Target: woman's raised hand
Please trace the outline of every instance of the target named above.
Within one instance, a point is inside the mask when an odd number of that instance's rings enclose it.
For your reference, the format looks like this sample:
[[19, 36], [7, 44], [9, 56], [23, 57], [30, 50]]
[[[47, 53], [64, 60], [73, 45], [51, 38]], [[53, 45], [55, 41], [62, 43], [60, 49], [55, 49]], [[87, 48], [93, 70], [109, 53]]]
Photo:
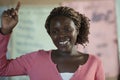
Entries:
[[2, 13], [1, 22], [1, 31], [3, 34], [7, 34], [11, 33], [13, 29], [16, 25], [18, 22], [18, 13], [20, 6], [20, 2], [18, 2], [16, 8], [13, 8], [6, 10]]

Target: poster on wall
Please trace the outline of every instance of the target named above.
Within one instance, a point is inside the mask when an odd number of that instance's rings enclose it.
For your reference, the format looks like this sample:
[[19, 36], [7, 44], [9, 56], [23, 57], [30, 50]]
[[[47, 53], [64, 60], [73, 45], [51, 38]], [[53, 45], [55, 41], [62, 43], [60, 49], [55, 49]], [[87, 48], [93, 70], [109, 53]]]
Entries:
[[106, 78], [112, 78], [113, 80], [117, 80], [118, 72], [118, 53], [117, 32], [116, 26], [115, 9], [115, 1], [113, 0], [101, 0], [99, 1], [81, 1], [65, 2], [61, 3], [62, 6], [67, 6], [73, 8], [77, 11], [81, 13], [86, 15], [91, 20], [90, 23], [90, 29], [89, 42], [85, 48], [80, 45], [79, 46], [78, 50], [87, 53], [94, 54], [100, 57], [101, 61], [102, 60], [105, 72]]

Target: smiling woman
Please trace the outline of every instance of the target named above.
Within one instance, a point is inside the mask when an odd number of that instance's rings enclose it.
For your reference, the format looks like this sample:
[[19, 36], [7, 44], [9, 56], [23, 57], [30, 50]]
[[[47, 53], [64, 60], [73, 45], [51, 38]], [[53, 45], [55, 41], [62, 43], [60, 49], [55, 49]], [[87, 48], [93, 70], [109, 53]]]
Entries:
[[[105, 80], [104, 72], [103, 68], [102, 63], [99, 58], [95, 56], [90, 54], [84, 53], [77, 51], [76, 47], [74, 47], [78, 44], [80, 44], [84, 46], [88, 41], [89, 27], [89, 19], [85, 16], [77, 12], [73, 9], [68, 7], [63, 6], [59, 7], [53, 9], [47, 19], [45, 24], [45, 28], [46, 28], [51, 38], [58, 49], [54, 50], [47, 51], [41, 50], [33, 52], [30, 53], [22, 56], [15, 59], [7, 60], [6, 57], [7, 47], [10, 35], [11, 34], [13, 29], [16, 25], [18, 22], [18, 12], [20, 7], [20, 3], [19, 1], [15, 9], [13, 8], [7, 10], [3, 12], [2, 17], [2, 24], [0, 30], [0, 76], [11, 76], [24, 75], [28, 75], [30, 78], [30, 80], [64, 80], [62, 79], [69, 80]], [[66, 75], [66, 73], [68, 77], [65, 78], [64, 75]]]

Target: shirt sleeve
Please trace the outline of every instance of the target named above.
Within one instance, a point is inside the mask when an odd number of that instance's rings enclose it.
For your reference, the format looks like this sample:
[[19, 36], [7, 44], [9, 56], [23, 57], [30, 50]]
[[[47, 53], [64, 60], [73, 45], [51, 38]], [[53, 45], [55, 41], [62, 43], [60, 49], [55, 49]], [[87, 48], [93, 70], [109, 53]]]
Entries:
[[96, 80], [105, 80], [105, 75], [102, 62], [103, 61], [99, 60], [98, 63], [96, 72], [95, 79]]
[[7, 47], [9, 40], [10, 35], [4, 35], [0, 34], [0, 76], [10, 76], [25, 75], [26, 74], [25, 61], [25, 57], [20, 57], [15, 59], [7, 60], [6, 56], [7, 48]]

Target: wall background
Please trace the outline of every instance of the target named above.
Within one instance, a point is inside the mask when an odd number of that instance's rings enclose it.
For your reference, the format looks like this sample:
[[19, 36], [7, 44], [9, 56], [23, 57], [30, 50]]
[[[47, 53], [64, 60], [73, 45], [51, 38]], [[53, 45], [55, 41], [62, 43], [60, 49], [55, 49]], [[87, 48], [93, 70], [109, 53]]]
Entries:
[[[34, 0], [34, 3], [33, 0], [20, 0], [22, 5], [21, 6], [19, 14], [20, 15], [20, 19], [19, 23], [15, 29], [14, 29], [9, 45], [11, 47], [8, 47], [9, 51], [8, 52], [8, 58], [15, 58], [19, 56], [30, 52], [33, 51], [40, 49], [44, 49], [48, 50], [52, 48], [53, 49], [57, 48], [52, 44], [52, 42], [50, 38], [46, 32], [46, 30], [44, 28], [44, 23], [46, 19], [47, 16], [51, 10], [52, 9], [57, 6], [61, 5], [61, 3], [65, 2], [78, 1], [86, 2], [87, 1], [102, 1], [100, 0], [67, 0], [49, 0], [49, 3], [48, 0]], [[0, 14], [1, 14], [3, 10], [13, 7], [15, 7], [16, 4], [18, 0], [0, 0]], [[116, 25], [114, 29], [116, 29], [118, 33], [115, 34], [118, 35], [118, 39], [120, 42], [120, 22], [117, 22], [120, 21], [120, 16], [117, 14], [120, 13], [120, 7], [119, 9], [120, 0], [117, 0], [115, 1], [116, 5], [114, 6], [118, 7], [116, 9], [117, 18], [115, 19], [117, 20], [116, 24], [115, 25], [117, 24], [117, 28]], [[0, 78], [0, 80], [29, 80], [29, 78], [25, 76], [19, 77]], [[117, 75], [113, 76], [106, 76], [106, 80], [117, 80]], [[117, 57], [116, 55], [114, 60], [118, 61], [117, 60]], [[118, 70], [114, 68], [111, 70], [115, 71]], [[112, 1], [110, 0], [102, 0], [105, 1]], [[119, 51], [119, 55], [120, 57], [120, 53]], [[120, 50], [119, 48], [117, 51]], [[33, 33], [34, 30], [34, 35]], [[120, 43], [119, 44], [120, 46]], [[13, 47], [15, 48], [12, 48]], [[111, 72], [112, 74], [112, 71]]]

